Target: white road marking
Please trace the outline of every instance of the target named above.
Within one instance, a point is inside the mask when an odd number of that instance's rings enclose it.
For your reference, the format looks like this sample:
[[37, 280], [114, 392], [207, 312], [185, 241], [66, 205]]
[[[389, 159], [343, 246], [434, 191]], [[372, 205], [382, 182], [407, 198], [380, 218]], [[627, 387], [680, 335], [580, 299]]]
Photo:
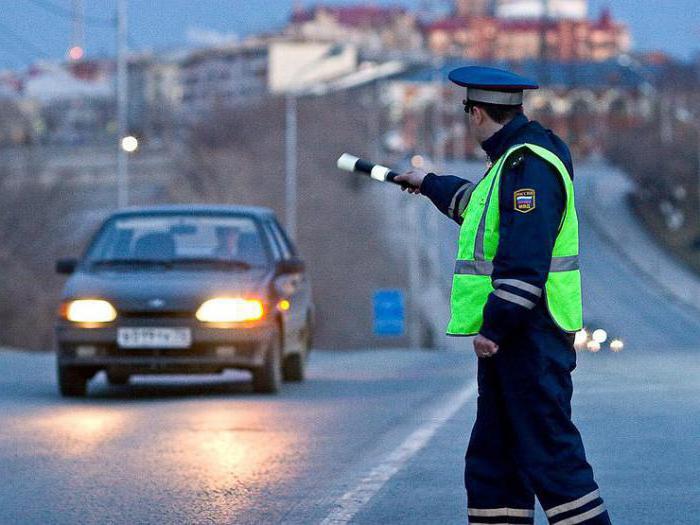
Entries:
[[417, 453], [424, 448], [439, 428], [445, 424], [449, 419], [469, 401], [475, 397], [477, 392], [477, 382], [473, 382], [455, 394], [426, 422], [414, 431], [378, 465], [351, 490], [347, 492], [335, 502], [334, 508], [326, 518], [322, 521], [320, 525], [343, 525], [349, 523], [352, 519], [391, 478]]

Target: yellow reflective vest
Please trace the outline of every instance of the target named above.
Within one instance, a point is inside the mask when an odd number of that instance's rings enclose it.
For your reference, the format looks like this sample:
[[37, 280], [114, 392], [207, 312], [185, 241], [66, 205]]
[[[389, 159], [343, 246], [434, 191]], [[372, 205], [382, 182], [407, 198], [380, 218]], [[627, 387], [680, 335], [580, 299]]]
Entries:
[[574, 190], [571, 176], [563, 163], [554, 153], [540, 146], [526, 143], [512, 147], [498, 159], [484, 177], [476, 186], [462, 216], [463, 220], [459, 236], [458, 252], [451, 294], [451, 317], [447, 330], [448, 335], [473, 335], [478, 333], [483, 323], [483, 310], [489, 296], [494, 290], [492, 283], [493, 262], [499, 243], [500, 208], [499, 201], [501, 175], [507, 159], [514, 153], [525, 148], [552, 165], [561, 178], [566, 193], [566, 203], [554, 247], [544, 295], [549, 313], [558, 326], [569, 333], [582, 329], [582, 305], [579, 254], [578, 220], [574, 200]]

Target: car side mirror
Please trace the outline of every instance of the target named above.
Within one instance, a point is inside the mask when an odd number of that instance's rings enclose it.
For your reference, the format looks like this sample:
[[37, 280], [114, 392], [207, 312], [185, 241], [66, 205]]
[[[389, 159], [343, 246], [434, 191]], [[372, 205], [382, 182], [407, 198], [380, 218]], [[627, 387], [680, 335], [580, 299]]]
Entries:
[[73, 258], [67, 259], [60, 259], [56, 261], [55, 268], [56, 273], [68, 275], [74, 273], [78, 265], [78, 260]]
[[279, 261], [277, 264], [277, 274], [285, 274], [300, 273], [305, 270], [305, 264], [303, 260], [297, 257], [293, 257], [286, 260]]

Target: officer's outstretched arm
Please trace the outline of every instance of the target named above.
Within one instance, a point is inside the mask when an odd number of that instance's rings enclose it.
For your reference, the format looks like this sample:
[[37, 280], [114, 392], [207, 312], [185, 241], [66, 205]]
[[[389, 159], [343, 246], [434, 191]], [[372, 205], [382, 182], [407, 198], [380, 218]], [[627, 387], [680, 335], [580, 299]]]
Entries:
[[462, 178], [448, 175], [440, 176], [430, 173], [425, 176], [420, 187], [420, 192], [429, 198], [436, 207], [444, 214], [459, 224], [462, 224], [462, 215], [468, 203], [475, 185], [471, 182]]
[[530, 154], [521, 154], [502, 175], [500, 190], [500, 204], [499, 245], [493, 262], [494, 266], [492, 277], [494, 290], [490, 295], [484, 310], [484, 321], [480, 334], [500, 344], [509, 335], [527, 323], [533, 309], [544, 300], [544, 287], [548, 276], [553, 250], [565, 204], [565, 191], [558, 174], [545, 160]]

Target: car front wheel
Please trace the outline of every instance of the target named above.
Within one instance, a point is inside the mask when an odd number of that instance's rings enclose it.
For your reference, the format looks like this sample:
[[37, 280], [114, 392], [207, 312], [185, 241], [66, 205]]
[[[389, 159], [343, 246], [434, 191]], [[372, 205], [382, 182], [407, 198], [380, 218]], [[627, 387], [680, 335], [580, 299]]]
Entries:
[[276, 393], [280, 390], [282, 382], [281, 349], [279, 333], [275, 332], [270, 339], [265, 354], [264, 364], [252, 371], [253, 377], [253, 390], [257, 393]]
[[304, 331], [304, 335], [302, 340], [300, 352], [291, 354], [285, 357], [283, 369], [283, 377], [285, 381], [292, 382], [302, 382], [305, 378], [305, 372], [306, 360], [309, 350], [309, 342], [310, 340], [309, 329], [307, 326]]
[[84, 397], [87, 392], [87, 383], [89, 379], [89, 375], [85, 371], [72, 367], [58, 366], [58, 378], [59, 390], [62, 396], [67, 397]]

